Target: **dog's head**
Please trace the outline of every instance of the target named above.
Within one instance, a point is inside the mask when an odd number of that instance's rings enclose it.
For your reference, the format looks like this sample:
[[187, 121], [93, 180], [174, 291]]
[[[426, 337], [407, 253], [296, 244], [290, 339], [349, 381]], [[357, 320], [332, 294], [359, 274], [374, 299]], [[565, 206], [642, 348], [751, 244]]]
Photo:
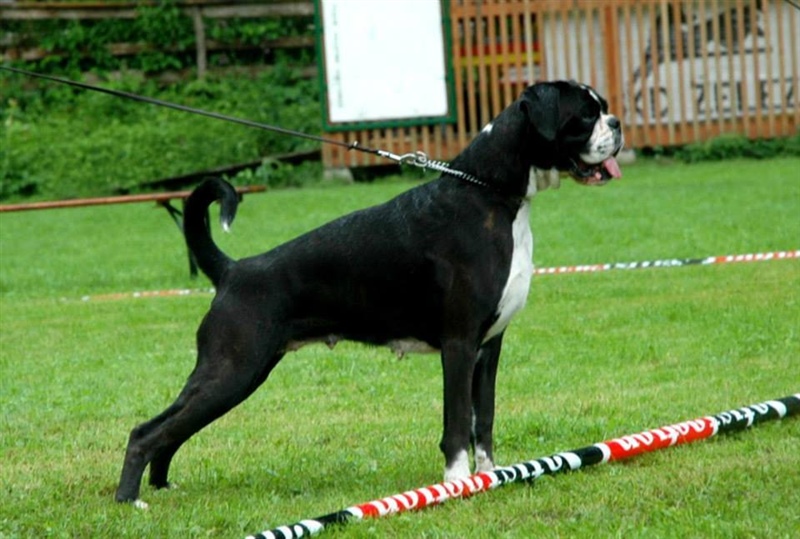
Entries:
[[499, 192], [526, 197], [549, 187], [558, 187], [560, 173], [569, 173], [580, 183], [588, 185], [601, 185], [613, 178], [622, 176], [615, 157], [624, 144], [619, 120], [608, 112], [608, 103], [589, 86], [567, 81], [536, 83], [526, 89], [520, 97], [497, 116], [452, 163], [453, 168], [476, 177]]
[[558, 172], [567, 172], [577, 181], [586, 185], [602, 185], [611, 179], [622, 176], [615, 157], [622, 148], [624, 140], [619, 119], [608, 112], [608, 104], [597, 92], [587, 85], [565, 81], [536, 83], [527, 88], [516, 104], [527, 119], [530, 129], [529, 151], [539, 190], [558, 183]]

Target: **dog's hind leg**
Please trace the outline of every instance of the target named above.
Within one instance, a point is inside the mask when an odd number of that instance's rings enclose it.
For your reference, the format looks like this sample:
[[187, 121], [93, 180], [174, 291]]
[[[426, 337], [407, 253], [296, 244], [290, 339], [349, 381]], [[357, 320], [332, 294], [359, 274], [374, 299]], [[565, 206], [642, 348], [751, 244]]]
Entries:
[[[178, 450], [194, 433], [192, 433], [187, 436], [181, 436], [172, 444], [165, 447], [155, 454], [150, 462], [150, 485], [156, 488], [165, 488], [169, 487], [169, 482], [167, 479], [172, 458]], [[244, 396], [224, 409], [223, 411], [208, 421], [206, 425], [224, 414], [245, 399], [257, 389], [266, 379], [275, 364], [276, 365], [283, 355], [281, 354], [268, 363], [266, 371], [257, 378], [250, 389], [244, 392]]]
[[157, 489], [166, 488], [170, 486], [168, 479], [168, 475], [169, 469], [172, 459], [177, 451], [186, 440], [174, 443], [170, 446], [163, 449], [152, 458], [149, 465], [149, 484]]
[[495, 385], [503, 334], [501, 333], [490, 340], [480, 348], [472, 382], [472, 429], [471, 442], [474, 450], [475, 466], [475, 473], [489, 471], [494, 468], [493, 455], [493, 426], [495, 402]]
[[[272, 369], [282, 357], [276, 344], [270, 347], [254, 347], [250, 353], [239, 353], [234, 356], [220, 352], [217, 346], [202, 346], [198, 363], [176, 401], [161, 414], [133, 429], [130, 436], [120, 481], [116, 496], [118, 502], [137, 500], [144, 468], [150, 463], [150, 483], [158, 488], [168, 486], [167, 476], [172, 458], [181, 445], [196, 433], [243, 401], [264, 382]], [[256, 354], [255, 350], [266, 350], [270, 355]]]
[[[262, 384], [274, 365], [281, 359], [282, 354], [267, 363], [266, 372], [261, 373], [249, 388], [233, 388], [238, 393], [232, 394], [228, 402], [221, 402], [216, 408], [212, 405], [208, 410], [208, 420], [204, 422], [189, 422], [192, 424], [199, 425], [195, 431], [183, 435], [177, 434], [177, 437], [173, 443], [162, 448], [153, 456], [149, 464], [149, 484], [156, 488], [165, 488], [169, 486], [168, 477], [169, 468], [173, 457], [180, 447], [195, 433], [243, 401]], [[204, 417], [205, 412], [201, 406], [195, 413]], [[229, 390], [222, 389], [223, 394]]]

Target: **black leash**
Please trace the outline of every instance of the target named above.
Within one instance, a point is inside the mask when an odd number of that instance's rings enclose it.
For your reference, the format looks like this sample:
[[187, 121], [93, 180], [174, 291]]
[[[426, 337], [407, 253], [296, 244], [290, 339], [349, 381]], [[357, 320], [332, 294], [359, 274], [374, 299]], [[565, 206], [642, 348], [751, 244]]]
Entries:
[[411, 165], [421, 168], [446, 173], [484, 187], [488, 185], [469, 174], [449, 168], [445, 162], [430, 160], [424, 152], [419, 151], [407, 154], [399, 155], [383, 150], [362, 146], [356, 141], [350, 143], [267, 124], [187, 106], [119, 90], [105, 88], [63, 78], [1, 65], [0, 69], [23, 75], [46, 80], [79, 88], [103, 93], [136, 101], [164, 107], [256, 128], [333, 145], [376, 155], [393, 160], [404, 165]]

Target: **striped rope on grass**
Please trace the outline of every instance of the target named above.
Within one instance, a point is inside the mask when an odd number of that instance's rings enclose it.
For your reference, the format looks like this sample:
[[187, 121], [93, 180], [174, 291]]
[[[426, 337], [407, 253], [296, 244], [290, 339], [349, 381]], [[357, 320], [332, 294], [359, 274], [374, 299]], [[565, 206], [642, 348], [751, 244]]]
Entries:
[[202, 289], [174, 289], [132, 292], [114, 293], [82, 296], [80, 301], [113, 301], [118, 300], [163, 297], [185, 296], [194, 295], [207, 295], [215, 293], [213, 288], [206, 288]]
[[248, 539], [294, 539], [319, 533], [331, 526], [369, 518], [376, 518], [396, 513], [418, 510], [453, 499], [463, 498], [513, 483], [532, 481], [544, 475], [551, 475], [607, 462], [625, 459], [647, 452], [710, 438], [719, 434], [725, 434], [742, 430], [763, 422], [782, 418], [800, 413], [800, 392], [793, 395], [716, 414], [602, 442], [578, 449], [564, 452], [475, 475], [467, 479], [437, 484], [360, 504], [326, 515], [271, 529], [249, 536]]
[[[716, 256], [701, 258], [669, 259], [632, 262], [536, 268], [533, 275], [544, 275], [578, 273], [588, 273], [621, 269], [636, 269], [678, 267], [693, 265], [705, 265], [795, 259], [800, 258], [800, 250], [782, 251], [752, 254]], [[214, 294], [214, 288], [204, 289], [175, 289], [135, 292], [102, 294], [91, 296], [82, 296], [81, 301], [109, 301], [129, 299]]]
[[790, 251], [779, 251], [763, 253], [734, 255], [714, 256], [702, 258], [664, 259], [660, 260], [608, 263], [602, 264], [552, 267], [542, 267], [534, 270], [534, 275], [543, 275], [573, 273], [588, 273], [621, 269], [625, 270], [655, 268], [680, 267], [694, 265], [709, 265], [735, 263], [793, 259], [800, 258], [800, 249]]

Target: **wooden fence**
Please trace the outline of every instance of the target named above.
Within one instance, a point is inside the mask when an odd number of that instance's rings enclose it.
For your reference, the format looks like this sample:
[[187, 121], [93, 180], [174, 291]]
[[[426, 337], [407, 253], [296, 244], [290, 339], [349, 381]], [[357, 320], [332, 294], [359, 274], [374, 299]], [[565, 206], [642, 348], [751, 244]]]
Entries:
[[[590, 83], [608, 99], [612, 111], [622, 119], [628, 146], [636, 148], [685, 144], [732, 132], [745, 134], [751, 138], [793, 135], [800, 129], [800, 80], [800, 11], [784, 0], [441, 0], [449, 2], [456, 122], [449, 124], [332, 132], [329, 137], [379, 148], [400, 154], [422, 149], [434, 159], [451, 160], [483, 126], [521, 93], [525, 86], [535, 81], [564, 78]], [[207, 51], [216, 45], [205, 38], [204, 18], [302, 16], [314, 14], [311, 0], [234, 3], [218, 0], [183, 0], [179, 5], [195, 22], [198, 72], [205, 70]], [[66, 18], [71, 19], [136, 17], [135, 2], [73, 3], [0, 1], [0, 19]], [[326, 167], [353, 167], [387, 163], [378, 157], [324, 144], [322, 155]], [[309, 37], [289, 46], [312, 46]], [[117, 45], [121, 54], [131, 51], [123, 45]]]
[[[312, 0], [271, 0], [267, 2], [232, 2], [224, 0], [181, 0], [175, 3], [184, 15], [192, 20], [195, 38], [197, 76], [203, 77], [208, 67], [208, 52], [244, 48], [207, 39], [205, 23], [207, 19], [254, 18], [310, 17], [315, 13]], [[153, 1], [76, 2], [0, 1], [0, 20], [11, 20], [26, 21], [55, 19], [68, 20], [131, 19], [140, 15], [137, 8], [157, 3]], [[53, 53], [38, 47], [28, 47], [22, 48], [0, 42], [0, 52], [5, 60], [37, 60]], [[292, 36], [262, 41], [258, 47], [281, 48], [314, 47], [314, 37], [310, 36]], [[133, 55], [152, 50], [152, 45], [139, 43], [109, 43], [106, 47], [110, 54], [117, 56]]]
[[[785, 136], [797, 133], [800, 123], [798, 100], [800, 63], [800, 11], [784, 0], [449, 0], [457, 116], [456, 124], [348, 131], [330, 135], [346, 142], [355, 141], [401, 154], [421, 149], [435, 159], [451, 160], [490, 119], [515, 99], [527, 84], [540, 80], [564, 78], [590, 83], [608, 98], [611, 110], [622, 119], [628, 145], [634, 148], [685, 144], [732, 132], [744, 134], [752, 138]], [[381, 164], [380, 158], [334, 147], [324, 147], [323, 158], [328, 167]]]

